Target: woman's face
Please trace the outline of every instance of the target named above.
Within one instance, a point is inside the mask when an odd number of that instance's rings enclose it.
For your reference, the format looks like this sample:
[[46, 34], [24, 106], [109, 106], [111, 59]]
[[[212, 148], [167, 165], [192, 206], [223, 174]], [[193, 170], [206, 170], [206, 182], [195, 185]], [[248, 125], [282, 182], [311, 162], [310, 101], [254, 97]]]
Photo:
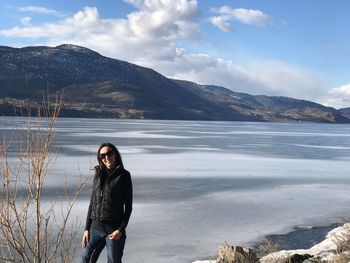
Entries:
[[116, 165], [116, 157], [115, 153], [110, 147], [106, 146], [102, 148], [101, 149], [99, 154], [101, 159], [103, 163], [106, 167], [108, 170], [113, 169]]

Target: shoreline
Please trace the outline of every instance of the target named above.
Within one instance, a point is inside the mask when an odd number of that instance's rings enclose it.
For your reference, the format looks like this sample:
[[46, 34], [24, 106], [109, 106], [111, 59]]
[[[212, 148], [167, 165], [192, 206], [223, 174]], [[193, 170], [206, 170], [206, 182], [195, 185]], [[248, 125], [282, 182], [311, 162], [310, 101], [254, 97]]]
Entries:
[[259, 241], [252, 242], [251, 245], [253, 249], [256, 249], [262, 242], [266, 238], [272, 241], [272, 243], [278, 245], [279, 250], [283, 250], [306, 249], [311, 247], [314, 245], [319, 243], [324, 240], [328, 232], [344, 224], [344, 223], [333, 222], [335, 223], [330, 223], [325, 225], [307, 226], [297, 226], [293, 227], [290, 231], [284, 234], [272, 234], [266, 235]]
[[[273, 244], [277, 245], [278, 251], [287, 250], [293, 250], [308, 249], [321, 242], [325, 240], [328, 233], [334, 229], [341, 226], [345, 223], [334, 222], [328, 224], [311, 226], [294, 226], [291, 230], [286, 233], [282, 234], [271, 234], [265, 235], [261, 238], [259, 238], [255, 241], [248, 242], [247, 245], [243, 245], [242, 247], [248, 247], [255, 251], [266, 239], [271, 240]], [[216, 259], [218, 255], [212, 256], [206, 259], [198, 259], [191, 262], [193, 263], [216, 263]], [[227, 244], [234, 246], [242, 246], [239, 244]]]

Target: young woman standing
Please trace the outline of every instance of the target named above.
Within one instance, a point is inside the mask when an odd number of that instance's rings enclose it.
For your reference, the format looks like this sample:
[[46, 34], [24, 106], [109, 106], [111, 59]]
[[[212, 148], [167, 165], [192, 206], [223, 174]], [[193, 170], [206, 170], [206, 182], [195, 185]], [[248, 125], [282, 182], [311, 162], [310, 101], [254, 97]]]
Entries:
[[121, 263], [126, 237], [126, 229], [132, 210], [132, 183], [130, 173], [124, 168], [120, 154], [116, 147], [110, 143], [104, 143], [98, 148], [97, 155], [98, 164], [95, 168], [95, 175], [93, 181], [90, 203], [88, 210], [85, 229], [82, 240], [82, 246], [84, 251], [82, 263], [95, 263], [104, 247], [107, 247], [107, 263]]

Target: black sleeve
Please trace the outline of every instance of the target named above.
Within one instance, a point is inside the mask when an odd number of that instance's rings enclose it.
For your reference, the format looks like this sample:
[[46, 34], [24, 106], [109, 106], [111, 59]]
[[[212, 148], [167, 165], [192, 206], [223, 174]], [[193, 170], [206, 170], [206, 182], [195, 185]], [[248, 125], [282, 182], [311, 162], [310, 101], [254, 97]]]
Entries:
[[85, 230], [88, 230], [89, 232], [91, 225], [92, 221], [91, 217], [92, 205], [92, 193], [91, 195], [90, 202], [87, 215], [86, 219]]
[[92, 209], [92, 205], [94, 193], [94, 186], [96, 174], [96, 172], [94, 178], [93, 182], [92, 189], [88, 211], [86, 219], [85, 230], [88, 230], [89, 231], [91, 226], [92, 220], [91, 215]]
[[129, 221], [132, 211], [133, 195], [133, 190], [131, 178], [129, 171], [125, 175], [125, 182], [123, 191], [124, 203], [124, 208], [123, 219], [122, 223], [118, 229], [119, 230], [123, 232], [125, 232], [125, 230]]

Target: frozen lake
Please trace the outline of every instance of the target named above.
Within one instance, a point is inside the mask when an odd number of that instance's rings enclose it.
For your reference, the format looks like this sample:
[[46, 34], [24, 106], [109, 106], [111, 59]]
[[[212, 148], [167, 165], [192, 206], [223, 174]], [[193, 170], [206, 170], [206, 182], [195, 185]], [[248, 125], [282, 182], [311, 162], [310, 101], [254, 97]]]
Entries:
[[[217, 255], [217, 247], [225, 242], [238, 245], [252, 243], [266, 234], [285, 233], [295, 226], [322, 225], [350, 218], [350, 125], [308, 124], [281, 124], [265, 123], [128, 120], [84, 119], [68, 119], [64, 118], [59, 120], [57, 127], [57, 149], [58, 157], [48, 179], [46, 188], [51, 190], [47, 198], [55, 198], [55, 190], [63, 186], [65, 176], [71, 186], [78, 181], [80, 176], [92, 176], [91, 169], [96, 163], [96, 149], [103, 142], [111, 142], [118, 146], [123, 158], [124, 165], [132, 174], [134, 186], [134, 209], [127, 231], [128, 237], [125, 252], [124, 261], [129, 263], [148, 262], [188, 263], [198, 259], [208, 258]], [[74, 216], [84, 224], [91, 189], [89, 184], [82, 194], [76, 205]], [[1, 117], [0, 122], [0, 129], [12, 128], [13, 118]]]

